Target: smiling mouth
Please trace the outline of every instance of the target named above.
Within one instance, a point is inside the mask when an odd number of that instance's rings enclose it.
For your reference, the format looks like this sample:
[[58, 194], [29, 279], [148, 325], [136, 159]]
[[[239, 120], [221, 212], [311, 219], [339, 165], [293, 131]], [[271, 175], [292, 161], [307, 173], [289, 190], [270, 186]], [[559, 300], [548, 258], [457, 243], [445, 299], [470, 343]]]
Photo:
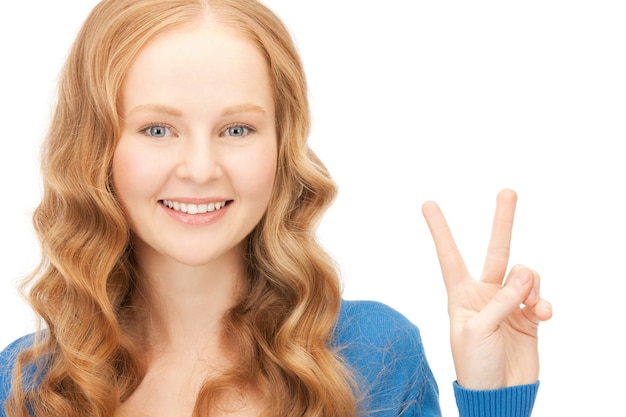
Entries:
[[160, 203], [172, 210], [188, 214], [203, 214], [220, 210], [232, 202], [232, 200], [228, 200], [220, 202], [214, 202], [203, 204], [199, 204], [185, 203], [169, 200], [160, 200]]

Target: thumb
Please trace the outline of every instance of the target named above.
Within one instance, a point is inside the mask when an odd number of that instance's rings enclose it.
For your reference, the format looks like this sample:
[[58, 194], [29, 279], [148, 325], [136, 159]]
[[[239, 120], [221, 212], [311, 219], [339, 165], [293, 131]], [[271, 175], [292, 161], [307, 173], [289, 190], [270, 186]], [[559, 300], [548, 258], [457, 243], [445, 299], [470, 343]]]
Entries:
[[533, 287], [534, 281], [534, 277], [533, 272], [525, 268], [513, 272], [513, 276], [509, 279], [505, 285], [480, 312], [481, 320], [486, 328], [491, 331], [495, 331], [502, 322], [514, 311], [520, 308], [520, 306], [527, 298]]

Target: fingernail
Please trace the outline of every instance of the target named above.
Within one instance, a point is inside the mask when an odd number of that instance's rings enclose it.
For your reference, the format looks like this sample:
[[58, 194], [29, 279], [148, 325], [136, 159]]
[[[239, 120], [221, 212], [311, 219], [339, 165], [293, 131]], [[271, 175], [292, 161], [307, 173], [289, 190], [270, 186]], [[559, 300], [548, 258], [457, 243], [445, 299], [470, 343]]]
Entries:
[[529, 294], [527, 298], [527, 302], [531, 303], [535, 301], [536, 297], [536, 292], [534, 288], [533, 288]]
[[516, 275], [516, 281], [520, 287], [524, 286], [530, 279], [530, 275], [527, 271], [523, 270]]

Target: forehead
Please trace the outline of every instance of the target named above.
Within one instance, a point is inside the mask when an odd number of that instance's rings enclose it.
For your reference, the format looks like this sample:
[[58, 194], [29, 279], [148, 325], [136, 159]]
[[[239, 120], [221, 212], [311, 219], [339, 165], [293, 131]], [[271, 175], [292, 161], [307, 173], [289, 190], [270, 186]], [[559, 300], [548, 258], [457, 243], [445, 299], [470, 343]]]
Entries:
[[131, 63], [122, 90], [122, 101], [125, 108], [145, 100], [170, 101], [193, 99], [200, 105], [209, 104], [217, 100], [232, 101], [234, 106], [239, 101], [261, 101], [263, 106], [267, 106], [273, 95], [272, 86], [267, 60], [257, 44], [234, 29], [211, 21], [203, 21], [198, 23], [179, 27], [157, 35], [146, 44]]

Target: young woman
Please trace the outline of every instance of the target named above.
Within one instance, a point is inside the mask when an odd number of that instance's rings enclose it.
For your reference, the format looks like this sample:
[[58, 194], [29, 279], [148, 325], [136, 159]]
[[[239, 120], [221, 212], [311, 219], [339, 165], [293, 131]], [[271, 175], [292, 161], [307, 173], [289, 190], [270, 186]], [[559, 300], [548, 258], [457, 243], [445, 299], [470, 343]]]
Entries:
[[[0, 354], [0, 399], [6, 416], [417, 416], [440, 416], [437, 387], [425, 357], [417, 328], [394, 310], [379, 303], [343, 301], [334, 265], [315, 239], [315, 226], [336, 192], [328, 171], [307, 146], [309, 115], [305, 77], [289, 33], [275, 15], [255, 0], [105, 0], [94, 9], [80, 32], [63, 71], [56, 110], [43, 152], [44, 197], [33, 218], [43, 248], [43, 261], [28, 283], [30, 303], [46, 325], [42, 331], [14, 342]], [[539, 277], [533, 270], [517, 265], [505, 277], [516, 196], [506, 189], [498, 197], [492, 237], [481, 281], [474, 281], [466, 271], [441, 212], [434, 203], [424, 204], [424, 213], [435, 241], [449, 297], [452, 346], [457, 376], [455, 391], [461, 415], [528, 416], [538, 387], [537, 324], [551, 316], [551, 306], [539, 298]]]

